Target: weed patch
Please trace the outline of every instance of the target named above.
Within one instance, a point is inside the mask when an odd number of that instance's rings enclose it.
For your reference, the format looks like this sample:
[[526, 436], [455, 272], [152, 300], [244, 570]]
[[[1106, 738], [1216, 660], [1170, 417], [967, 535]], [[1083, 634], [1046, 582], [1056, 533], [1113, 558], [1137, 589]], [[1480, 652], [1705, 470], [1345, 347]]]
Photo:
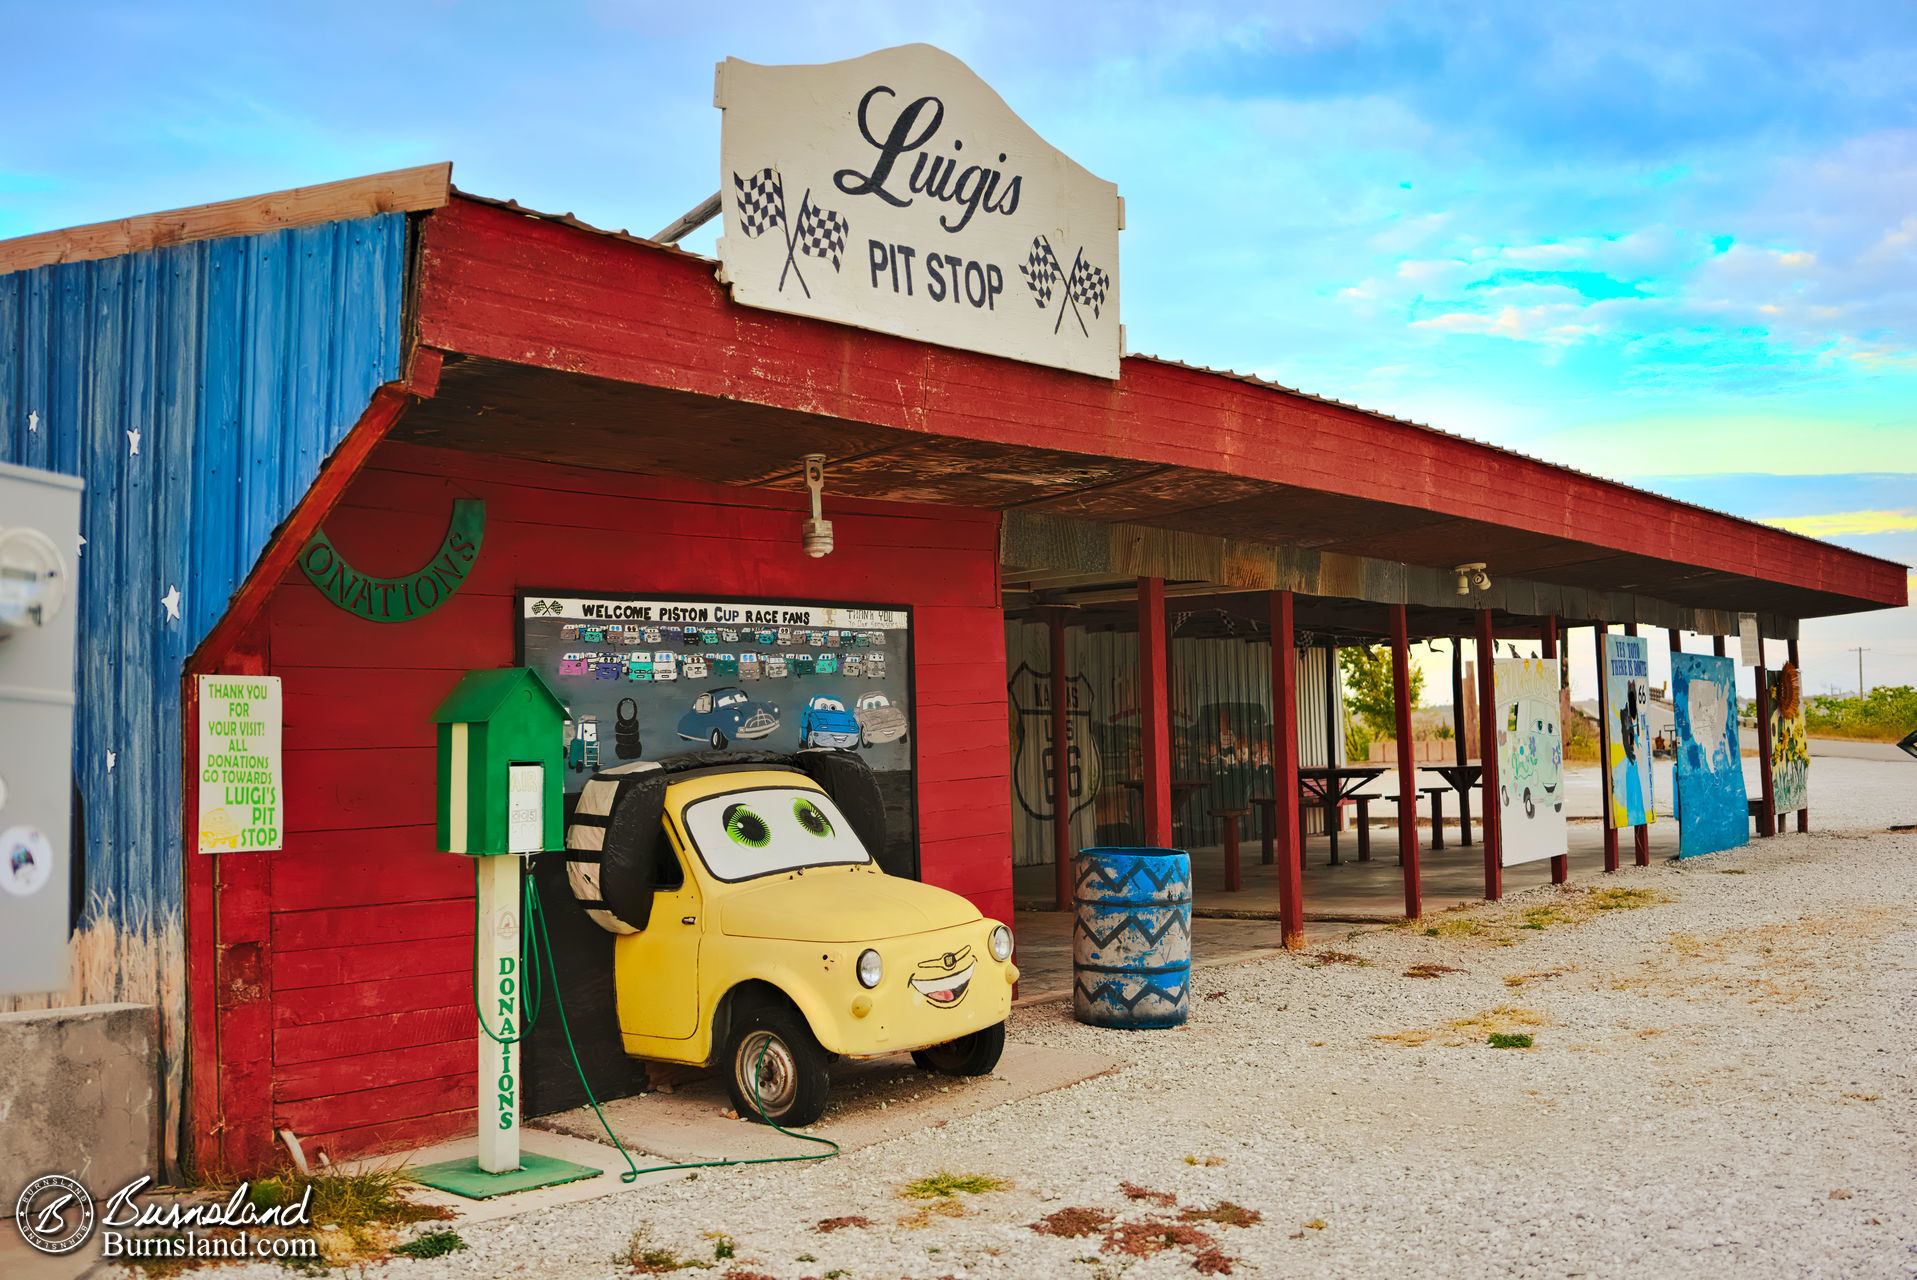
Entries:
[[1422, 962], [1411, 965], [1403, 975], [1408, 978], [1423, 979], [1438, 978], [1445, 974], [1469, 972], [1463, 969], [1436, 963]]
[[1510, 1034], [1523, 1027], [1540, 1026], [1546, 1023], [1545, 1017], [1535, 1011], [1514, 1006], [1500, 1006], [1471, 1017], [1456, 1019], [1434, 1028], [1417, 1028], [1400, 1032], [1376, 1035], [1373, 1039], [1406, 1047], [1421, 1047], [1435, 1043], [1451, 1047], [1481, 1042], [1491, 1034]]
[[829, 1233], [848, 1228], [865, 1228], [872, 1225], [870, 1218], [858, 1215], [837, 1217], [820, 1220], [815, 1226], [815, 1230], [821, 1233]]
[[1215, 1238], [1201, 1229], [1179, 1222], [1151, 1218], [1139, 1221], [1119, 1223], [1108, 1229], [1105, 1239], [1105, 1251], [1136, 1258], [1148, 1257], [1172, 1248], [1206, 1249], [1215, 1247]]
[[1175, 1206], [1176, 1198], [1173, 1193], [1157, 1191], [1123, 1180], [1119, 1185], [1121, 1192], [1131, 1201], [1148, 1201], [1163, 1207]]
[[1263, 1215], [1259, 1211], [1247, 1209], [1234, 1203], [1222, 1200], [1209, 1209], [1188, 1208], [1180, 1214], [1180, 1220], [1187, 1222], [1205, 1221], [1224, 1226], [1243, 1228], [1252, 1226], [1262, 1221]]
[[963, 1175], [942, 1171], [913, 1181], [900, 1190], [899, 1195], [905, 1198], [922, 1200], [947, 1199], [959, 1194], [982, 1194], [1004, 1189], [1010, 1184], [1005, 1180], [983, 1175]]
[[1208, 1167], [1217, 1167], [1225, 1163], [1223, 1159], [1209, 1155], [1201, 1157], [1194, 1155], [1187, 1155], [1184, 1160], [1188, 1165]]
[[424, 1233], [412, 1240], [395, 1246], [392, 1251], [395, 1255], [418, 1259], [429, 1259], [469, 1248], [458, 1233], [449, 1229], [435, 1229]]
[[1071, 1207], [1056, 1212], [1031, 1225], [1032, 1230], [1041, 1234], [1067, 1238], [1080, 1238], [1100, 1234], [1113, 1222], [1115, 1215], [1107, 1210], [1085, 1207]]
[[1504, 983], [1507, 987], [1520, 988], [1530, 982], [1553, 979], [1564, 975], [1569, 970], [1562, 968], [1556, 968], [1515, 975], [1509, 975], [1504, 978]]
[[1493, 1032], [1487, 1036], [1487, 1043], [1494, 1049], [1528, 1049], [1533, 1047], [1534, 1039], [1532, 1035], [1525, 1033], [1505, 1033]]
[[642, 1227], [634, 1232], [623, 1255], [616, 1255], [613, 1261], [626, 1265], [639, 1274], [663, 1274], [686, 1269], [710, 1269], [712, 1264], [697, 1259], [681, 1258], [672, 1248], [650, 1244], [646, 1229]]
[[1352, 953], [1333, 950], [1327, 950], [1312, 954], [1305, 962], [1305, 967], [1320, 968], [1336, 965], [1349, 965], [1357, 967], [1370, 967], [1372, 961]]

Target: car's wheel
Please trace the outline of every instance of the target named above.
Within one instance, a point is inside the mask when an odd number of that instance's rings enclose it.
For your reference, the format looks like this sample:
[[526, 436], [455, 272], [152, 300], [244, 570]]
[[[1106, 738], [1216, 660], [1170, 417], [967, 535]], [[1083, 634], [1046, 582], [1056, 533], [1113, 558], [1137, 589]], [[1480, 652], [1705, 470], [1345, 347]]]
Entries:
[[725, 1062], [728, 1091], [738, 1115], [754, 1121], [769, 1120], [783, 1127], [802, 1127], [817, 1120], [825, 1108], [829, 1087], [828, 1056], [798, 1011], [778, 1006], [753, 1010], [734, 1022], [728, 1037]]
[[725, 750], [728, 741], [725, 735], [719, 730], [715, 728], [711, 732], [709, 741], [715, 750]]
[[958, 1039], [912, 1052], [912, 1059], [921, 1069], [954, 1076], [981, 1076], [990, 1074], [1000, 1060], [1005, 1042], [1005, 1022], [992, 1026]]
[[858, 747], [861, 749], [869, 748], [872, 744], [869, 738], [864, 731], [861, 731], [859, 738]]
[[1535, 818], [1536, 808], [1531, 790], [1527, 786], [1523, 793], [1523, 802], [1526, 818]]
[[1501, 807], [1508, 807], [1510, 802], [1510, 796], [1508, 787], [1500, 785], [1500, 801]]

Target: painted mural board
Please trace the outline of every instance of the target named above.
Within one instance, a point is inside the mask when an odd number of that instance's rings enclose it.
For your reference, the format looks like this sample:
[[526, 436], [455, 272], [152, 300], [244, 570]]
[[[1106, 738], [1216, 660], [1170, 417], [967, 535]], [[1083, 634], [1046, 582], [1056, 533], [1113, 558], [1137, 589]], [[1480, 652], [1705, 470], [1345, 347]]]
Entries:
[[1499, 659], [1493, 667], [1497, 715], [1500, 859], [1503, 866], [1531, 862], [1567, 854], [1567, 833], [1564, 808], [1560, 698], [1560, 667], [1557, 659]]
[[1771, 772], [1775, 812], [1782, 814], [1805, 808], [1807, 804], [1807, 781], [1810, 759], [1801, 695], [1801, 685], [1798, 668], [1788, 663], [1780, 672], [1768, 673], [1770, 709]]
[[854, 752], [872, 769], [885, 801], [888, 849], [878, 854], [886, 871], [912, 875], [917, 867], [915, 793], [916, 714], [912, 694], [912, 626], [909, 608], [775, 600], [670, 598], [557, 591], [521, 594], [518, 602], [519, 664], [535, 669], [568, 706], [563, 777], [566, 795], [577, 795], [596, 770], [629, 761], [699, 750], [792, 752], [809, 746]]
[[281, 849], [285, 819], [283, 800], [281, 678], [266, 676], [202, 675], [197, 678], [199, 718], [198, 727], [199, 800], [198, 849], [204, 853]]
[[1735, 665], [1731, 658], [1678, 652], [1672, 655], [1677, 748], [1675, 778], [1681, 857], [1690, 857], [1741, 846], [1749, 841], [1748, 797], [1742, 769], [1737, 716]]
[[720, 189], [725, 231], [717, 243], [722, 276], [735, 302], [1114, 379], [1121, 359], [1118, 256], [1122, 209], [1116, 186], [1097, 177], [1048, 144], [960, 59], [928, 45], [912, 44], [829, 64], [769, 66], [728, 59], [718, 67], [714, 101], [722, 110]]
[[1603, 748], [1607, 765], [1608, 824], [1615, 829], [1654, 823], [1656, 814], [1653, 792], [1652, 737], [1649, 722], [1649, 642], [1647, 638], [1622, 635], [1604, 636], [1607, 719], [1604, 728]]

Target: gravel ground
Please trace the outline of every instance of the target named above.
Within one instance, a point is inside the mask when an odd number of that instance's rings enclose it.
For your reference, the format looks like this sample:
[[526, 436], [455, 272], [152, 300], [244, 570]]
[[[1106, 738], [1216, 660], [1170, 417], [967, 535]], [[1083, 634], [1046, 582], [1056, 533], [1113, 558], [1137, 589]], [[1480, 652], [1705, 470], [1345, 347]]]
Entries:
[[[1011, 1033], [1026, 1043], [1097, 1049], [1130, 1059], [1123, 1071], [821, 1163], [715, 1171], [590, 1202], [464, 1228], [468, 1251], [376, 1269], [390, 1277], [626, 1276], [632, 1238], [713, 1267], [672, 1273], [713, 1277], [1173, 1277], [1209, 1271], [1244, 1276], [1917, 1276], [1917, 836], [1820, 834], [1692, 861], [1623, 871], [1600, 885], [1669, 899], [1643, 908], [1591, 912], [1592, 897], [1543, 889], [1406, 929], [1354, 932], [1331, 961], [1288, 952], [1198, 974], [1192, 1022], [1180, 1031], [1121, 1033], [1078, 1026], [1063, 1003], [1019, 1010]], [[1135, 1257], [1102, 1231], [1072, 1239], [1038, 1233], [1029, 1225], [1066, 1208], [1105, 1210], [1120, 1223], [1162, 1221], [1225, 1200], [1263, 1215], [1255, 1226], [1192, 1223], [1209, 1237]], [[1006, 1189], [928, 1203], [899, 1196], [906, 1182], [941, 1170], [1006, 1179]], [[1535, 1036], [1532, 1049], [1491, 1049], [1484, 1033], [1498, 1027]], [[1525, 909], [1554, 906], [1543, 930], [1523, 928]], [[714, 1264], [714, 1231], [730, 1236], [736, 1256]], [[1142, 1225], [1128, 1238], [1142, 1251], [1166, 1236]], [[838, 1216], [871, 1222], [825, 1233], [816, 1224]], [[1415, 963], [1460, 970], [1413, 979]], [[1126, 1195], [1124, 1182], [1177, 1203]], [[1487, 1023], [1450, 1025], [1500, 1009]]]

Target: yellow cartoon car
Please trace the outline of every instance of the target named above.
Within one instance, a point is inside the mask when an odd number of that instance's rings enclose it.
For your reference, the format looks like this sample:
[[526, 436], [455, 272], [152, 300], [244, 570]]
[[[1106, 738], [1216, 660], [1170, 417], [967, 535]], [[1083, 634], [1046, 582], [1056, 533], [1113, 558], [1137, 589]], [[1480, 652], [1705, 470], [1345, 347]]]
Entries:
[[625, 1051], [635, 1057], [719, 1068], [739, 1114], [792, 1127], [811, 1123], [824, 1111], [833, 1060], [910, 1052], [920, 1067], [952, 1075], [988, 1075], [1001, 1057], [1016, 970], [1010, 930], [952, 892], [883, 872], [870, 850], [884, 848], [883, 805], [872, 773], [844, 751], [704, 752], [627, 764], [595, 774], [581, 793], [567, 830], [567, 871], [572, 890], [595, 923], [615, 933], [615, 1000]]

